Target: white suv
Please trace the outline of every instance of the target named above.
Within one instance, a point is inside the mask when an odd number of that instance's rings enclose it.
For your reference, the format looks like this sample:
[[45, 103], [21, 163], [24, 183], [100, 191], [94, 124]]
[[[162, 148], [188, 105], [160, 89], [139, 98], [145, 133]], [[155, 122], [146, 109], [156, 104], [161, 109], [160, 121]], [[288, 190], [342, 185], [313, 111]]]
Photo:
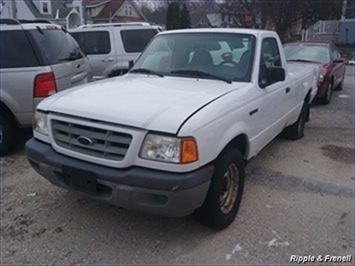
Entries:
[[0, 132], [0, 156], [6, 155], [17, 143], [17, 138], [18, 128], [31, 127], [33, 112], [38, 103], [45, 98], [57, 92], [79, 85], [85, 84], [91, 80], [91, 70], [88, 58], [81, 51], [78, 44], [70, 35], [67, 31], [60, 26], [44, 21], [29, 21], [9, 19], [0, 19]]
[[108, 24], [100, 24], [84, 25], [79, 27], [71, 32], [72, 36], [76, 39], [84, 53], [88, 56], [92, 67], [94, 79], [103, 79], [109, 77], [118, 76], [127, 72], [129, 68], [129, 61], [135, 61], [146, 46], [155, 35], [162, 30], [160, 27], [151, 25], [148, 23], [112, 23]]

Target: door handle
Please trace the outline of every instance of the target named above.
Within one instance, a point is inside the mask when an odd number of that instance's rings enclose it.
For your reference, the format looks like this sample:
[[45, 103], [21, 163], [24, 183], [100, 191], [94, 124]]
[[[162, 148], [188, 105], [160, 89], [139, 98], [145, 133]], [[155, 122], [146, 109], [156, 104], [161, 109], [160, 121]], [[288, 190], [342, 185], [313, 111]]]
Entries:
[[252, 111], [248, 114], [251, 116], [252, 116], [258, 112], [260, 110], [256, 109]]
[[292, 88], [288, 87], [285, 89], [286, 93], [286, 94], [290, 93], [291, 89]]
[[102, 62], [113, 62], [113, 58], [105, 58], [107, 59], [103, 59]]

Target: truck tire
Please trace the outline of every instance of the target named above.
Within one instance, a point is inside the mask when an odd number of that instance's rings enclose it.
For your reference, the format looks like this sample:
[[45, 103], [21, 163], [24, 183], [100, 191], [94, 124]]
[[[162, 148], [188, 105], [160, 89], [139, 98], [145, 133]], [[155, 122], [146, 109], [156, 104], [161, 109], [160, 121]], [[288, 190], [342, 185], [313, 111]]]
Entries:
[[293, 140], [297, 140], [303, 138], [304, 134], [304, 130], [306, 121], [307, 121], [308, 109], [308, 104], [306, 103], [304, 103], [300, 114], [297, 121], [295, 123], [288, 127], [284, 129], [284, 136], [288, 139]]
[[323, 105], [328, 105], [330, 102], [332, 97], [333, 91], [333, 81], [329, 82], [327, 89], [324, 95], [320, 98], [319, 99], [319, 103], [321, 103]]
[[339, 91], [343, 90], [344, 84], [344, 77], [343, 79], [336, 88], [336, 89], [334, 90]]
[[215, 171], [211, 181], [210, 187], [207, 195], [202, 207], [195, 212], [197, 220], [207, 226], [214, 229], [221, 230], [229, 226], [234, 220], [237, 214], [242, 198], [244, 186], [245, 170], [244, 159], [238, 150], [232, 148], [228, 148], [217, 158], [215, 165]]
[[0, 157], [2, 157], [6, 155], [15, 147], [17, 138], [18, 131], [16, 127], [15, 123], [6, 116], [2, 116], [0, 119]]

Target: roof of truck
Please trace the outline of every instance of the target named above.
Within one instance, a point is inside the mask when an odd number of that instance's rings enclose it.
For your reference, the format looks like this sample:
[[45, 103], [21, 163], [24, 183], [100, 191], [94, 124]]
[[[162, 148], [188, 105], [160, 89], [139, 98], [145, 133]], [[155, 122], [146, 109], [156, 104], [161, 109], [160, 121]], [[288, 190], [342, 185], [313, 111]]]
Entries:
[[165, 34], [184, 33], [238, 33], [247, 34], [258, 35], [263, 32], [268, 33], [276, 33], [272, 31], [261, 30], [257, 29], [236, 28], [199, 28], [197, 29], [190, 29], [174, 30], [166, 31], [159, 34]]
[[322, 46], [326, 47], [332, 44], [329, 42], [321, 42], [305, 41], [299, 41], [297, 42], [293, 42], [284, 44], [285, 46], [288, 45], [299, 45], [318, 46]]

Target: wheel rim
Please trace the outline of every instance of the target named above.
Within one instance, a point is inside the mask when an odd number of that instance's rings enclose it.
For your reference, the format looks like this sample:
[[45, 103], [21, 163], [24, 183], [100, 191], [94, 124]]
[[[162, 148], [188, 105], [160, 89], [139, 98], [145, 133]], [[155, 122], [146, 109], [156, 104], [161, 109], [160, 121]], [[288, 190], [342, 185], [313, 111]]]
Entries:
[[228, 166], [228, 167], [223, 177], [223, 185], [222, 190], [220, 196], [220, 208], [223, 214], [228, 214], [232, 209], [236, 201], [238, 192], [239, 176], [239, 171], [237, 166], [234, 162]]
[[0, 144], [2, 144], [3, 138], [3, 132], [4, 131], [0, 130]]

